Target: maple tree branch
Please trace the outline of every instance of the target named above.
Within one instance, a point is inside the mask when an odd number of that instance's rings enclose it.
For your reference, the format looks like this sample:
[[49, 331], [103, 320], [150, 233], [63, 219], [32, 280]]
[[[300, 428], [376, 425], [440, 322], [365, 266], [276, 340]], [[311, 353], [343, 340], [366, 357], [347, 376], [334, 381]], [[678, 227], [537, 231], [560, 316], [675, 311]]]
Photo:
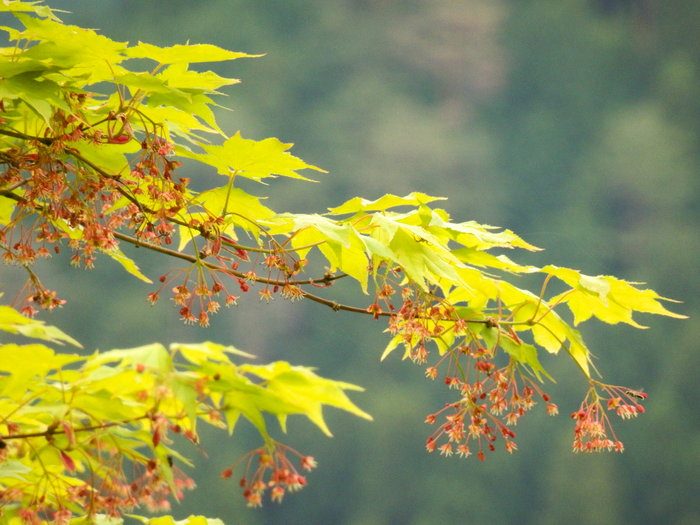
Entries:
[[128, 235], [116, 231], [112, 233], [116, 238], [134, 245], [152, 250], [162, 254], [181, 259], [194, 264], [200, 264], [205, 266], [209, 269], [240, 278], [264, 284], [283, 286], [286, 285], [311, 285], [321, 283], [325, 285], [329, 285], [334, 281], [348, 276], [344, 273], [333, 275], [326, 275], [319, 279], [289, 280], [283, 281], [257, 276], [252, 276], [248, 273], [235, 270], [202, 259], [195, 256], [150, 243]]
[[303, 297], [320, 304], [326, 305], [335, 311], [346, 311], [370, 315], [375, 315], [385, 317], [390, 317], [395, 314], [388, 312], [379, 312], [375, 314], [364, 309], [363, 308], [346, 305], [320, 297], [303, 290]]
[[29, 135], [19, 132], [7, 129], [0, 129], [0, 134], [24, 140], [32, 140], [40, 142], [45, 145], [50, 145], [57, 139], [50, 137], [40, 137]]
[[[282, 286], [287, 285], [312, 285], [320, 283], [328, 286], [334, 281], [348, 276], [347, 274], [327, 275], [320, 279], [313, 279], [289, 281], [280, 281], [257, 276], [252, 277], [248, 274], [209, 262], [188, 254], [146, 242], [125, 234], [114, 231], [114, 237], [139, 247], [143, 247], [162, 254], [181, 259], [194, 264], [201, 264], [212, 270], [217, 271], [237, 277], [265, 284]], [[390, 317], [396, 314], [389, 312], [370, 312], [363, 308], [343, 304], [317, 296], [302, 289], [302, 296], [316, 303], [325, 305], [336, 311], [344, 311], [384, 317]], [[0, 191], [0, 195], [6, 196], [19, 201], [24, 199], [10, 192]], [[471, 323], [487, 323], [489, 320], [465, 320]]]
[[[55, 435], [66, 434], [66, 430], [56, 427], [54, 428], [48, 428], [44, 431], [40, 431], [20, 434], [0, 435], [0, 443], [10, 440], [17, 439], [26, 439], [34, 437], [47, 437]], [[71, 428], [72, 432], [82, 432], [98, 430], [131, 423], [144, 419], [151, 418], [150, 413], [133, 418], [116, 422], [106, 422], [99, 424], [91, 425], [83, 427]], [[173, 419], [177, 419], [177, 417], [173, 417]]]
[[[251, 252], [275, 254], [276, 253], [292, 253], [322, 244], [326, 241], [321, 241], [305, 246], [292, 249], [284, 249], [284, 247], [299, 231], [293, 232], [281, 245], [258, 223], [239, 213], [234, 214], [251, 222], [270, 238], [279, 247], [274, 249], [268, 249], [241, 245], [221, 236], [221, 243], [235, 249], [240, 249]], [[83, 156], [74, 148], [66, 147], [64, 150], [66, 154], [89, 167], [96, 173], [102, 177], [116, 182], [121, 183], [121, 176], [109, 173], [105, 170]], [[116, 189], [121, 195], [134, 205], [145, 215], [157, 216], [158, 212], [142, 203], [120, 184]], [[53, 144], [59, 138], [53, 137], [38, 137], [19, 132], [2, 129], [0, 133], [14, 138], [37, 141], [47, 146]], [[213, 237], [203, 226], [194, 226], [183, 220], [172, 216], [164, 216], [163, 219], [177, 225], [197, 230], [202, 237], [208, 239]]]
[[[194, 264], [201, 264], [212, 270], [232, 275], [236, 277], [253, 281], [265, 284], [282, 286], [287, 285], [316, 285], [321, 284], [327, 286], [336, 280], [347, 277], [347, 274], [341, 273], [334, 275], [326, 275], [321, 278], [300, 280], [292, 280], [282, 281], [256, 276], [251, 277], [249, 274], [209, 262], [195, 256], [143, 241], [135, 237], [121, 233], [113, 230], [114, 237], [139, 247], [143, 247], [162, 254], [181, 259]], [[0, 195], [14, 200], [18, 202], [25, 202], [25, 199], [9, 190], [0, 190]], [[337, 304], [305, 292], [305, 296], [317, 301], [330, 306]], [[364, 309], [347, 306], [340, 309], [364, 312]], [[42, 206], [36, 206], [37, 211], [44, 211]]]

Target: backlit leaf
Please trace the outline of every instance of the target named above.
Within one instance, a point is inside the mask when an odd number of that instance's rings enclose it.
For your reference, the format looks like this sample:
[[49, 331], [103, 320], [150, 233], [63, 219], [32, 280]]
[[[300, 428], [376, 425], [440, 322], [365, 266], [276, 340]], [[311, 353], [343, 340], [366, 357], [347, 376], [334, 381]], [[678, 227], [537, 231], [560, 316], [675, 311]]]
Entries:
[[372, 217], [372, 224], [382, 228], [372, 232], [372, 236], [387, 245], [396, 257], [394, 263], [399, 264], [410, 278], [422, 287], [426, 288], [426, 283], [438, 283], [443, 279], [453, 283], [465, 284], [461, 279], [456, 269], [461, 265], [460, 261], [434, 237], [431, 233], [420, 227], [406, 224], [393, 217], [377, 214]]
[[36, 5], [40, 2], [25, 2], [19, 1], [3, 0], [0, 4], [0, 11], [21, 12], [32, 12], [41, 17], [46, 17], [58, 20], [49, 6], [40, 5]]
[[242, 369], [250, 372], [265, 380], [266, 389], [278, 395], [294, 408], [291, 413], [297, 413], [305, 415], [321, 429], [326, 435], [331, 435], [322, 414], [323, 405], [333, 406], [349, 412], [360, 417], [372, 420], [371, 416], [357, 407], [345, 394], [343, 390], [363, 390], [362, 388], [348, 383], [326, 379], [317, 375], [309, 368], [291, 365], [285, 362], [275, 362], [265, 366], [242, 365]]
[[383, 211], [393, 207], [404, 206], [416, 206], [439, 200], [446, 200], [446, 197], [434, 197], [418, 192], [413, 192], [408, 195], [401, 197], [391, 194], [387, 194], [373, 201], [358, 197], [349, 200], [337, 207], [333, 208], [329, 208], [329, 212], [337, 215], [370, 211]]
[[540, 249], [528, 243], [509, 230], [495, 231], [494, 227], [477, 223], [473, 221], [458, 223], [447, 222], [437, 213], [434, 210], [431, 215], [429, 226], [439, 228], [450, 232], [454, 240], [460, 244], [469, 248], [473, 248], [479, 250], [485, 250], [497, 247], [504, 248], [522, 248], [531, 251], [538, 251]]
[[78, 347], [81, 347], [80, 343], [56, 327], [50, 325], [46, 325], [43, 321], [32, 319], [23, 315], [10, 306], [0, 305], [0, 330], [61, 344], [66, 342]]
[[94, 356], [91, 360], [91, 366], [95, 366], [114, 361], [119, 361], [128, 364], [136, 365], [141, 364], [153, 370], [162, 371], [170, 370], [172, 367], [172, 359], [169, 353], [163, 345], [156, 343], [128, 349], [118, 349], [106, 351]]
[[255, 180], [259, 180], [277, 175], [305, 180], [310, 180], [296, 172], [307, 168], [324, 173], [322, 169], [306, 163], [302, 160], [292, 155], [287, 151], [293, 144], [283, 143], [276, 138], [269, 138], [258, 141], [243, 138], [238, 131], [236, 134], [228, 139], [221, 145], [202, 145], [207, 154], [189, 154], [190, 157], [216, 168], [218, 173], [228, 176], [232, 173]]
[[541, 365], [538, 359], [536, 348], [532, 345], [514, 339], [504, 334], [498, 334], [498, 328], [488, 328], [481, 331], [480, 335], [482, 336], [489, 347], [494, 348], [498, 346], [501, 348], [521, 365], [526, 367], [538, 380], [542, 381], [542, 375], [552, 380], [552, 378]]
[[573, 288], [550, 299], [550, 302], [561, 302], [566, 303], [574, 315], [574, 324], [578, 325], [593, 316], [609, 324], [626, 323], [638, 328], [646, 328], [633, 319], [633, 312], [651, 313], [681, 319], [687, 317], [670, 311], [662, 305], [660, 301], [672, 301], [648, 289], [640, 289], [633, 285], [641, 283], [632, 283], [610, 276], [587, 276], [573, 269], [555, 267], [550, 265], [542, 268], [543, 272], [554, 275]]
[[130, 171], [127, 155], [134, 153], [140, 149], [140, 144], [135, 140], [122, 144], [95, 144], [88, 141], [70, 142], [70, 146], [76, 149], [81, 157], [93, 165], [98, 166], [110, 175], [118, 175]]
[[19, 461], [10, 459], [11, 460], [4, 460], [0, 465], [0, 479], [5, 478], [14, 478], [22, 481], [26, 480], [25, 474], [27, 474], [33, 470], [30, 467]]
[[0, 225], [6, 226], [11, 221], [16, 205], [16, 201], [13, 200], [6, 197], [0, 196]]
[[120, 264], [128, 273], [147, 283], [151, 284], [153, 282], [141, 272], [139, 268], [133, 260], [125, 255], [119, 248], [114, 248], [103, 252]]
[[327, 271], [334, 272], [337, 268], [356, 279], [361, 285], [363, 292], [367, 291], [368, 269], [368, 261], [365, 251], [365, 245], [353, 227], [347, 223], [338, 222], [324, 216], [312, 214], [280, 214], [275, 218], [291, 222], [296, 231], [292, 239], [292, 245], [298, 252], [300, 257], [305, 257], [307, 252], [314, 246], [326, 257], [329, 263]]
[[166, 85], [172, 88], [177, 88], [186, 92], [195, 92], [199, 91], [203, 92], [210, 93], [224, 86], [239, 83], [238, 79], [222, 77], [211, 71], [201, 72], [193, 71], [188, 69], [187, 63], [174, 63], [157, 75], [158, 78], [164, 81]]
[[200, 365], [206, 361], [213, 361], [226, 363], [230, 363], [229, 355], [236, 355], [242, 357], [251, 358], [256, 357], [251, 354], [242, 351], [232, 346], [227, 346], [207, 341], [203, 343], [188, 343], [190, 344], [175, 343], [170, 345], [171, 350], [181, 353], [187, 360], [196, 365]]
[[18, 399], [23, 396], [27, 388], [27, 381], [32, 378], [46, 375], [49, 371], [61, 368], [64, 365], [78, 360], [79, 356], [68, 354], [56, 354], [52, 349], [40, 344], [19, 345], [13, 344], [6, 344], [1, 347], [0, 371], [8, 373], [7, 377], [2, 377], [0, 384], [0, 394]]
[[259, 57], [264, 55], [253, 55], [245, 53], [229, 51], [214, 45], [208, 44], [198, 44], [176, 45], [168, 47], [160, 47], [150, 44], [139, 42], [136, 46], [129, 47], [124, 54], [131, 58], [146, 58], [151, 59], [161, 64], [212, 62], [230, 60], [246, 57]]

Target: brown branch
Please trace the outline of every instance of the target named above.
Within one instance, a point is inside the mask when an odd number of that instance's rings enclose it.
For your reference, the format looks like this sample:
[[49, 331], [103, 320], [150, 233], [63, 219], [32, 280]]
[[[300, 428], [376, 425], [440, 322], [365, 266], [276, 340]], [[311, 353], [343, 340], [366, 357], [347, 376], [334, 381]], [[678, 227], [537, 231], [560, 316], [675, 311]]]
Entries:
[[0, 129], [0, 134], [24, 140], [32, 140], [40, 142], [45, 145], [50, 145], [57, 139], [49, 137], [38, 137], [29, 135], [19, 132], [14, 131], [7, 129]]
[[[295, 280], [291, 281], [280, 281], [257, 276], [252, 277], [248, 274], [206, 261], [191, 255], [180, 252], [161, 246], [152, 244], [122, 233], [113, 231], [114, 237], [135, 246], [141, 247], [195, 264], [201, 264], [212, 270], [217, 271], [240, 278], [264, 284], [281, 286], [290, 285], [298, 286], [320, 284], [329, 285], [334, 281], [346, 277], [348, 274], [326, 275], [320, 279]], [[335, 311], [345, 311], [385, 317], [390, 317], [396, 314], [389, 312], [369, 312], [365, 309], [343, 304], [317, 296], [306, 291], [302, 290], [303, 296], [311, 301], [328, 306]], [[6, 196], [21, 202], [23, 198], [10, 192], [0, 191], [0, 195]], [[465, 320], [471, 323], [486, 323], [488, 320]]]
[[332, 275], [327, 275], [319, 279], [293, 280], [282, 281], [258, 276], [252, 276], [248, 273], [235, 270], [202, 259], [195, 256], [143, 241], [137, 238], [116, 231], [112, 234], [120, 240], [155, 251], [159, 253], [184, 260], [193, 264], [201, 264], [209, 269], [231, 275], [243, 279], [264, 284], [283, 286], [288, 285], [311, 285], [321, 283], [327, 285], [336, 280], [346, 277], [348, 275], [343, 273]]
[[[143, 247], [172, 257], [181, 259], [194, 264], [201, 264], [210, 269], [244, 279], [265, 284], [282, 286], [287, 285], [309, 285], [318, 284], [329, 285], [334, 281], [348, 276], [347, 274], [341, 273], [334, 275], [326, 275], [321, 278], [315, 279], [281, 281], [257, 276], [252, 277], [248, 274], [203, 260], [201, 258], [140, 240], [140, 239], [116, 231], [112, 231], [114, 237], [139, 247]], [[8, 190], [0, 190], [0, 195], [9, 198], [18, 202], [26, 202], [23, 197]], [[41, 205], [35, 205], [35, 209], [40, 212], [45, 210]]]
[[18, 202], [25, 202], [26, 200], [22, 197], [16, 194], [11, 190], [0, 190], [0, 196], [4, 197], [9, 198]]
[[[310, 300], [329, 307], [335, 311], [345, 311], [370, 315], [377, 317], [390, 317], [398, 315], [394, 312], [373, 312], [362, 308], [346, 305], [317, 296], [302, 290], [304, 297]], [[494, 321], [490, 319], [464, 319], [463, 322], [478, 324], [488, 324]], [[416, 319], [433, 319], [429, 316], [417, 316]]]
[[396, 314], [389, 312], [379, 312], [375, 314], [362, 308], [346, 305], [317, 296], [302, 290], [304, 297], [310, 300], [327, 306], [336, 311], [346, 311], [365, 314], [374, 315], [385, 317], [390, 317]]
[[[66, 430], [61, 429], [57, 428], [47, 428], [47, 430], [21, 434], [4, 435], [0, 435], [0, 442], [16, 439], [26, 439], [34, 437], [47, 437], [62, 434], [66, 434]], [[107, 422], [99, 424], [70, 429], [74, 432], [83, 432], [104, 429], [116, 426], [129, 424], [130, 423], [151, 417], [151, 415], [147, 414], [132, 419], [124, 420], [117, 422]]]

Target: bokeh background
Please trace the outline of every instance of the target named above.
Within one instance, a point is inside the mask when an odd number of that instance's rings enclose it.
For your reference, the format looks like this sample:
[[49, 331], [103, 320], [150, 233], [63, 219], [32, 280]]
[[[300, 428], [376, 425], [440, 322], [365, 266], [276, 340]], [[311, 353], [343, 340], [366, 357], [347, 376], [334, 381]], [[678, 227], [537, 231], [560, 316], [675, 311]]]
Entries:
[[[640, 318], [650, 331], [592, 324], [583, 330], [607, 381], [646, 389], [647, 415], [616, 427], [627, 448], [623, 455], [572, 455], [569, 413], [577, 407], [586, 386], [566, 359], [545, 359], [544, 364], [560, 381], [550, 388], [563, 415], [551, 419], [536, 409], [518, 427], [520, 450], [511, 456], [499, 451], [483, 462], [429, 455], [422, 446], [429, 431], [422, 418], [444, 402], [442, 387], [425, 380], [421, 369], [395, 358], [380, 364], [378, 358], [387, 340], [380, 323], [313, 304], [259, 304], [254, 296], [215, 317], [211, 329], [184, 327], [167, 301], [152, 308], [143, 300], [148, 290], [105, 259], [90, 273], [51, 263], [43, 268], [46, 284], [60, 289], [69, 302], [62, 310], [43, 317], [92, 348], [124, 347], [152, 342], [216, 340], [259, 355], [261, 361], [280, 359], [318, 367], [321, 374], [365, 386], [353, 399], [376, 418], [371, 424], [340, 412], [327, 413], [335, 437], [328, 439], [304, 421], [291, 421], [287, 441], [319, 460], [306, 489], [262, 510], [246, 509], [235, 481], [223, 481], [218, 474], [256, 443], [254, 433], [241, 427], [233, 441], [207, 432], [202, 451], [190, 449], [199, 488], [173, 509], [178, 518], [194, 513], [220, 517], [228, 524], [426, 525], [440, 523], [491, 524], [700, 524], [699, 302], [700, 212], [700, 3], [695, 0], [297, 0], [293, 1], [65, 0], [49, 4], [70, 11], [61, 16], [67, 22], [98, 29], [114, 39], [160, 44], [209, 43], [266, 57], [214, 65], [219, 74], [242, 78], [243, 84], [230, 88], [219, 118], [225, 130], [258, 139], [273, 136], [295, 144], [293, 153], [330, 171], [319, 184], [280, 181], [248, 191], [270, 195], [269, 206], [279, 210], [320, 212], [358, 194], [367, 198], [418, 191], [450, 197], [445, 206], [455, 218], [508, 227], [547, 251], [520, 259], [537, 264], [551, 263], [646, 282], [663, 295], [684, 301], [674, 309], [691, 317], [686, 321]], [[141, 266], [154, 279], [171, 263], [149, 256]], [[358, 303], [363, 298], [339, 289], [346, 301]], [[20, 276], [2, 268], [0, 278], [10, 281]], [[191, 173], [205, 183], [209, 174]]]

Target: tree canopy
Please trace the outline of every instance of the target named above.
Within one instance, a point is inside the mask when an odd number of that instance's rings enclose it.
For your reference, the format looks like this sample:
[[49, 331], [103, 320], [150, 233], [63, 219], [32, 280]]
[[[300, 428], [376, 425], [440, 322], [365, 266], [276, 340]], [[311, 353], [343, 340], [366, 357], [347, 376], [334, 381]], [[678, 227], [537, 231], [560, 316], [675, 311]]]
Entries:
[[[94, 31], [64, 24], [53, 10], [38, 3], [11, 1], [0, 6], [16, 18], [19, 28], [5, 27], [9, 42], [0, 55], [0, 251], [25, 282], [8, 305], [0, 306], [0, 329], [39, 342], [6, 342], [0, 349], [0, 510], [9, 523], [115, 523], [138, 508], [163, 512], [193, 484], [180, 466], [190, 464], [183, 442], [199, 445], [198, 428], [205, 423], [233, 435], [241, 416], [259, 432], [262, 443], [221, 474], [238, 479], [249, 505], [259, 506], [267, 494], [274, 502], [303, 487], [316, 460], [280, 441], [270, 419], [284, 434], [289, 415], [304, 415], [326, 435], [331, 434], [322, 411], [328, 405], [371, 420], [346, 394], [359, 386], [319, 376], [313, 369], [282, 361], [251, 365], [251, 356], [228, 343], [158, 344], [86, 354], [57, 351], [57, 346], [81, 344], [59, 329], [34, 318], [42, 310], [53, 310], [70, 298], [70, 290], [52, 290], [43, 284], [35, 262], [69, 250], [71, 265], [91, 268], [106, 256], [149, 287], [148, 300], [153, 303], [167, 295], [183, 322], [208, 326], [211, 317], [252, 297], [313, 301], [347, 314], [366, 315], [385, 323], [389, 336], [382, 360], [399, 350], [452, 392], [453, 400], [424, 417], [433, 430], [426, 440], [427, 451], [483, 459], [490, 450], [516, 450], [514, 425], [538, 402], [553, 416], [559, 408], [544, 390], [553, 378], [541, 363], [542, 353], [566, 356], [574, 362], [588, 385], [579, 409], [572, 413], [575, 452], [621, 451], [625, 448], [612, 429], [612, 415], [628, 420], [644, 412], [644, 392], [602, 381], [578, 326], [591, 319], [643, 328], [636, 313], [682, 317], [663, 306], [667, 299], [638, 283], [552, 265], [520, 264], [503, 252], [540, 250], [510, 230], [454, 218], [439, 206], [443, 198], [416, 192], [373, 199], [353, 198], [317, 214], [273, 211], [250, 186], [273, 184], [280, 176], [308, 183], [325, 171], [291, 154], [291, 145], [274, 138], [255, 140], [222, 130], [216, 119], [220, 89], [239, 82], [202, 68], [200, 64], [256, 57], [207, 44], [184, 44], [167, 47], [114, 41]], [[152, 251], [181, 265], [151, 279], [138, 266], [139, 249]], [[338, 281], [351, 281], [357, 291], [355, 304], [342, 303], [333, 292]], [[201, 182], [178, 175], [183, 162], [203, 173]], [[145, 523], [176, 523], [172, 518], [139, 517]], [[194, 516], [183, 523], [207, 523]], [[530, 289], [514, 284], [537, 283]]]

